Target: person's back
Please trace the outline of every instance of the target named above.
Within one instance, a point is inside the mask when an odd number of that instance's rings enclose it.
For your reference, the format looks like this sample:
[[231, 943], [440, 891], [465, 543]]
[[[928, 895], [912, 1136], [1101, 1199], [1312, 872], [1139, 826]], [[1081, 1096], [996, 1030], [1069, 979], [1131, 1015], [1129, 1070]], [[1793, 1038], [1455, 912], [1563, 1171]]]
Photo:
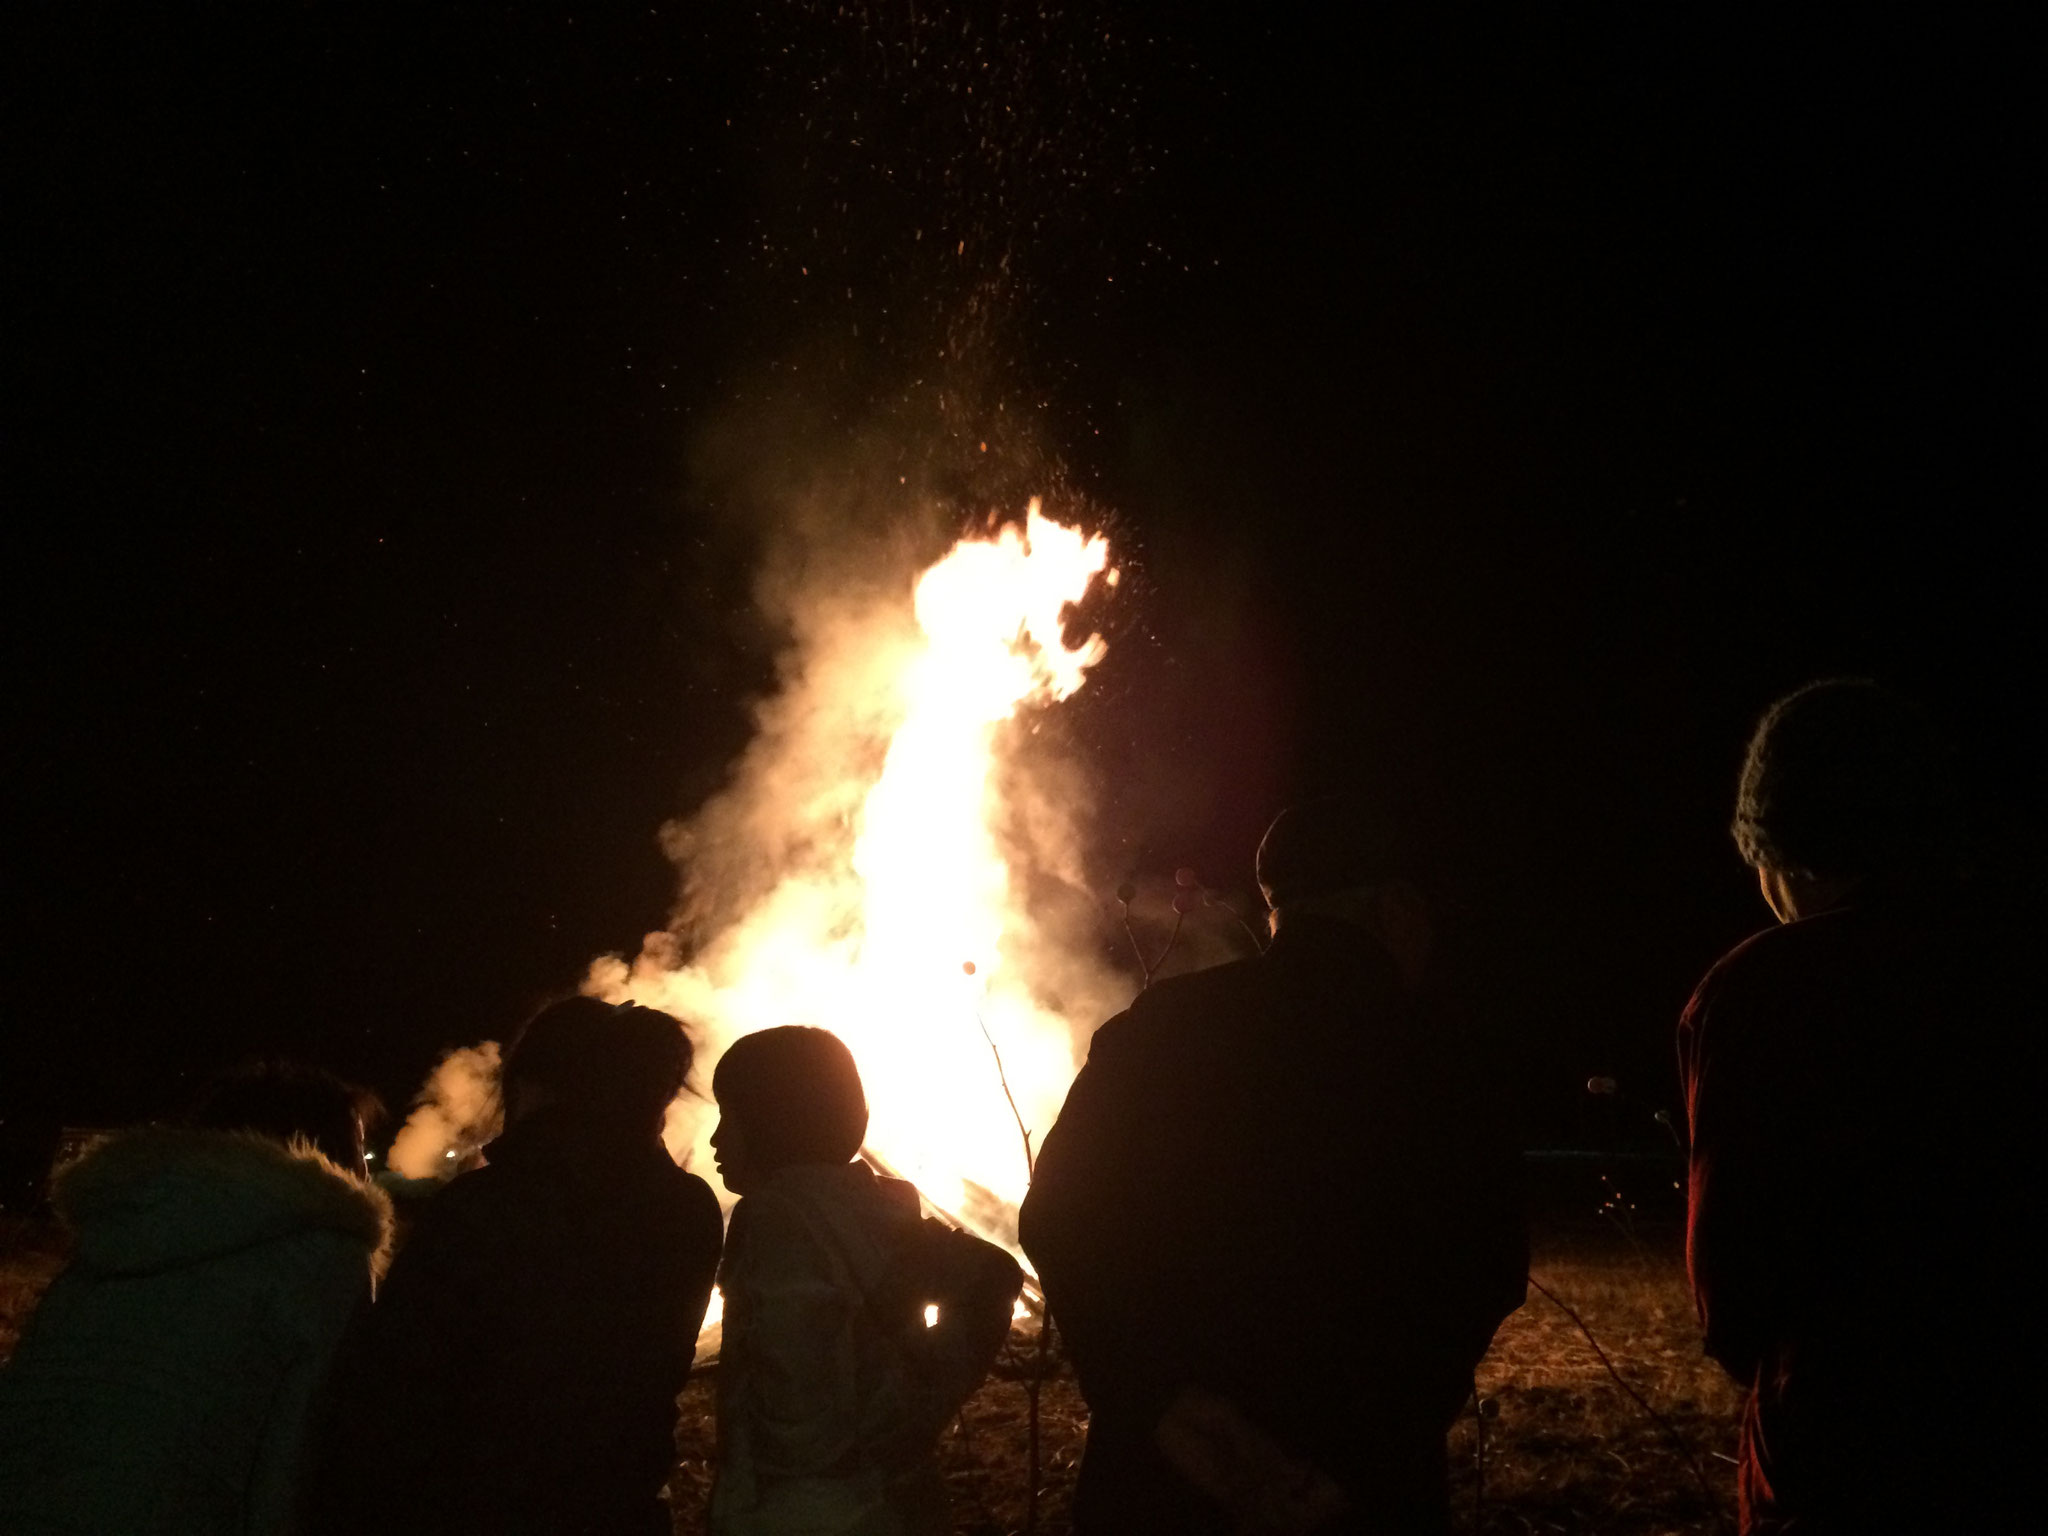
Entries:
[[1357, 925], [1301, 902], [1263, 957], [1156, 985], [1102, 1029], [1041, 1155], [1019, 1228], [1072, 1350], [1093, 1418], [1075, 1513], [1083, 1531], [1229, 1529], [1228, 1490], [1201, 1491], [1175, 1468], [1200, 1461], [1216, 1399], [1274, 1442], [1304, 1479], [1311, 1467], [1339, 1488], [1358, 1519], [1368, 1509], [1395, 1529], [1425, 1529], [1443, 1518], [1443, 1436], [1498, 1321], [1521, 1302], [1525, 1261], [1512, 1160], [1485, 1120], [1465, 1045], [1434, 1008], [1412, 996], [1389, 950]]
[[[951, 1527], [935, 1454], [938, 1437], [985, 1374], [1007, 1331], [1022, 1272], [993, 1246], [922, 1218], [915, 1189], [852, 1160], [866, 1130], [866, 1105], [854, 1064], [842, 1043], [824, 1030], [789, 1027], [746, 1036], [729, 1050], [714, 1081], [722, 1116], [714, 1144], [727, 1185], [740, 1195], [720, 1280], [726, 1306], [719, 1380], [719, 1466], [708, 1522], [715, 1536], [935, 1536]], [[936, 1323], [925, 1326], [926, 1305], [937, 1307]]]
[[[77, 1240], [73, 1259], [45, 1294], [0, 1382], [0, 1528], [10, 1533], [124, 1536], [279, 1533], [290, 1524], [310, 1406], [348, 1318], [368, 1290], [389, 1231], [388, 1203], [360, 1177], [303, 1140], [291, 1143], [256, 1130], [204, 1124], [148, 1127], [115, 1137], [60, 1174], [52, 1199]], [[325, 1091], [342, 1115], [353, 1113], [347, 1086], [301, 1072], [292, 1088]], [[230, 1083], [236, 1093], [261, 1097], [278, 1072]]]
[[[508, 1095], [519, 1107], [482, 1168], [458, 1178], [425, 1207], [378, 1300], [352, 1331], [338, 1373], [322, 1472], [306, 1517], [315, 1530], [529, 1533], [663, 1532], [669, 1515], [660, 1495], [673, 1468], [676, 1402], [688, 1375], [720, 1252], [720, 1214], [707, 1184], [675, 1166], [659, 1142], [661, 1110], [687, 1074], [688, 1050], [676, 1022], [664, 1014], [578, 999], [542, 1013], [507, 1058]], [[622, 1076], [625, 1101], [559, 1080], [588, 1057], [592, 1076]]]
[[[2016, 1512], [2017, 1475], [2040, 1417], [2027, 1400], [2043, 1360], [2043, 1330], [2029, 1292], [2038, 1202], [2014, 1196], [2031, 1148], [2030, 1104], [2041, 1061], [2040, 1006], [2028, 986], [2035, 940], [2031, 924], [1976, 897], [1932, 858], [1867, 861], [1782, 794], [1770, 753], [1754, 748], [1744, 807], [1759, 818], [1744, 844], [1785, 924], [1740, 945], [1703, 980], [1681, 1022], [1680, 1053], [1693, 1132], [1688, 1259], [1709, 1351], [1748, 1392], [1740, 1486], [1747, 1531], [1993, 1530]], [[1921, 729], [1903, 707], [1857, 685], [1833, 685], [1786, 701], [1797, 710], [1845, 714], [1828, 729], [1879, 753], [1892, 732]], [[1820, 775], [1836, 812], [1856, 806], [1858, 785]], [[1894, 794], [1886, 819], [1908, 820], [1916, 806]], [[1795, 716], [1778, 752], [1812, 726]]]

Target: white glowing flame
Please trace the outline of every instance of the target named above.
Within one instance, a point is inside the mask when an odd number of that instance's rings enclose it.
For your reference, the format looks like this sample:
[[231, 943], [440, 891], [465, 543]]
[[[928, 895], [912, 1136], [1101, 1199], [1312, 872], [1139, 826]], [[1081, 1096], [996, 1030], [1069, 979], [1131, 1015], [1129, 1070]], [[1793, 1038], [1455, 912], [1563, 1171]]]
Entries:
[[[1098, 635], [1069, 646], [1062, 618], [1108, 568], [1108, 543], [1045, 517], [1034, 499], [1024, 526], [961, 542], [915, 583], [916, 644], [878, 636], [871, 659], [845, 669], [876, 696], [858, 703], [888, 741], [840, 853], [791, 872], [677, 970], [658, 955], [593, 967], [591, 990], [674, 1010], [706, 1035], [703, 1065], [732, 1039], [762, 1027], [805, 1022], [833, 1029], [855, 1053], [871, 1104], [869, 1147], [941, 1207], [998, 1237], [1027, 1185], [1026, 1155], [988, 1042], [995, 1041], [1024, 1125], [1040, 1135], [1051, 1122], [1075, 1069], [1073, 1025], [1039, 1001], [1017, 947], [1030, 922], [997, 839], [996, 776], [1004, 726], [1022, 709], [1071, 697], [1107, 649]], [[701, 1149], [712, 1116], [703, 1114], [679, 1138]]]

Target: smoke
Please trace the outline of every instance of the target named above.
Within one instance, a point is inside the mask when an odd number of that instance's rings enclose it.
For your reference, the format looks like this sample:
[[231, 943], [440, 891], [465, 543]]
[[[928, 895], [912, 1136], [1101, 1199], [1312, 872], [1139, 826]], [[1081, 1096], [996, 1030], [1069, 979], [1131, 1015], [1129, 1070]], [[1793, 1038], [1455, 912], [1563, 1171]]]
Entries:
[[[1130, 999], [1089, 857], [1095, 799], [1085, 752], [1057, 706], [1027, 702], [984, 741], [991, 768], [890, 795], [891, 818], [922, 796], [972, 857], [933, 857], [929, 880], [907, 900], [901, 880], [855, 866], [880, 809], [868, 804], [912, 709], [925, 637], [912, 606], [917, 579], [963, 537], [986, 538], [1038, 496], [1059, 523], [1107, 532], [1107, 513], [1080, 490], [1058, 444], [1093, 438], [1098, 407], [1068, 361], [1039, 355], [1054, 291], [1084, 295], [1091, 329], [1122, 295], [1103, 234], [1153, 159], [1137, 136], [1125, 52], [1144, 45], [1092, 4], [989, 17], [941, 2], [933, 7], [797, 6], [766, 21], [776, 62], [749, 133], [761, 212], [733, 293], [748, 361], [692, 444], [690, 502], [751, 573], [750, 638], [771, 637], [772, 681], [751, 707], [751, 738], [718, 791], [661, 834], [680, 881], [671, 920], [635, 953], [592, 964], [585, 990], [675, 1012], [698, 1042], [698, 1091], [733, 1038], [764, 1026], [811, 1022], [846, 1034], [866, 1078], [881, 1150], [934, 1148], [930, 1164], [903, 1169], [991, 1235], [1003, 1237], [1025, 1174], [988, 1040], [995, 1042], [1028, 1130], [1042, 1137], [1070, 1085], [1085, 1035]], [[704, 1095], [671, 1118], [670, 1146], [700, 1166], [713, 1114]], [[961, 822], [952, 789], [984, 796], [979, 825]], [[1100, 582], [1078, 634], [1105, 624]], [[1000, 923], [970, 921], [989, 902]]]
[[404, 1177], [415, 1179], [440, 1177], [463, 1156], [494, 1137], [501, 1117], [499, 1086], [500, 1048], [496, 1041], [485, 1041], [475, 1046], [448, 1051], [429, 1075], [391, 1149], [388, 1166]]
[[[940, 648], [921, 628], [912, 601], [921, 573], [948, 554], [963, 523], [957, 502], [932, 489], [932, 467], [950, 456], [947, 434], [920, 439], [902, 420], [874, 416], [833, 455], [812, 451], [809, 477], [799, 476], [788, 454], [761, 456], [723, 482], [725, 504], [750, 508], [755, 526], [773, 528], [754, 587], [756, 610], [783, 634], [771, 689], [751, 707], [753, 733], [719, 792], [661, 833], [680, 880], [671, 921], [633, 956], [603, 956], [589, 968], [586, 992], [666, 1009], [684, 1020], [697, 1044], [697, 1099], [682, 1101], [668, 1128], [670, 1149], [701, 1168], [713, 1115], [704, 1089], [721, 1052], [744, 1032], [785, 1023], [816, 1023], [845, 1033], [862, 1063], [885, 1156], [909, 1141], [932, 1149], [933, 1198], [983, 1213], [974, 1225], [1006, 1238], [1023, 1175], [1021, 1151], [982, 1028], [995, 1040], [1028, 1130], [1042, 1137], [1070, 1084], [1086, 1034], [1130, 999], [1131, 980], [1114, 964], [1090, 850], [1094, 796], [1085, 754], [1051, 702], [1025, 702], [1011, 719], [986, 725], [986, 776], [925, 785], [942, 802], [958, 787], [981, 800], [980, 824], [955, 828], [988, 848], [981, 865], [935, 856], [918, 866], [949, 870], [904, 903], [899, 883], [856, 866], [877, 811], [869, 800], [916, 705], [918, 669]], [[761, 425], [791, 405], [788, 398], [759, 402], [717, 434], [720, 450], [785, 434]], [[986, 899], [1001, 915], [976, 941], [957, 913]], [[939, 1085], [962, 1124], [933, 1125], [928, 1101]], [[1052, 516], [1099, 523], [1100, 513], [1076, 497]], [[993, 538], [992, 519], [976, 519], [968, 539]], [[982, 981], [961, 983], [964, 961]]]
[[[1114, 963], [1099, 879], [1091, 872], [1093, 781], [1060, 709], [1028, 706], [994, 733], [984, 829], [1004, 891], [999, 953], [953, 953], [946, 938], [904, 994], [878, 992], [876, 949], [903, 946], [903, 914], [892, 910], [876, 934], [856, 856], [866, 803], [910, 707], [905, 682], [925, 642], [911, 605], [914, 581], [966, 531], [982, 534], [1041, 495], [1052, 517], [1096, 531], [1108, 525], [1054, 445], [1092, 439], [1115, 380], [1082, 380], [1073, 361], [1037, 355], [1050, 319], [1097, 330], [1133, 286], [1103, 235], [1158, 158], [1142, 140], [1128, 57], [1153, 45], [1093, 1], [990, 15], [943, 1], [914, 9], [809, 3], [764, 11], [759, 97], [734, 123], [735, 169], [754, 186], [756, 210], [746, 239], [732, 242], [719, 309], [733, 328], [722, 406], [700, 421], [690, 446], [688, 503], [707, 571], [686, 614], [702, 654], [772, 654], [772, 679], [749, 708], [751, 736], [716, 793], [660, 833], [680, 876], [673, 913], [637, 950], [593, 961], [583, 990], [665, 1009], [683, 1020], [697, 1046], [696, 1096], [677, 1101], [664, 1134], [672, 1155], [707, 1172], [708, 1076], [726, 1045], [748, 1030], [798, 1021], [866, 1032], [860, 1056], [880, 1123], [918, 1108], [956, 1111], [964, 1157], [959, 1203], [998, 1236], [1021, 1184], [1021, 1153], [981, 1030], [996, 1041], [1029, 1130], [1042, 1137], [1070, 1083], [1085, 1033], [1129, 1000], [1132, 979]], [[970, 894], [935, 882], [920, 898], [936, 932]], [[900, 1010], [914, 1061], [891, 1057], [890, 1011]], [[716, 570], [749, 572], [742, 606]]]

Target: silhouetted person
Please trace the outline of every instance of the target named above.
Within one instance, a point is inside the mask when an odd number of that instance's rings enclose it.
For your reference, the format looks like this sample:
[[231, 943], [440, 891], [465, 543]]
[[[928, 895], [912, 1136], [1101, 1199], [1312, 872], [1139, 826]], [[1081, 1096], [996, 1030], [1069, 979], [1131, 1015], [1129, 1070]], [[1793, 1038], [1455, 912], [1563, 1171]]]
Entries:
[[720, 1254], [721, 1216], [708, 1185], [675, 1165], [660, 1140], [665, 1108], [683, 1088], [692, 1052], [679, 1022], [661, 1011], [576, 998], [541, 1011], [507, 1053], [502, 1073], [507, 1130], [487, 1148], [487, 1165], [458, 1178], [423, 1209], [376, 1305], [357, 1321], [340, 1362], [320, 1476], [306, 1518], [317, 1531], [430, 1533], [434, 1536], [648, 1536], [671, 1529], [662, 1493], [674, 1466], [677, 1399], [686, 1382]]
[[1745, 1532], [1988, 1532], [2021, 1529], [2036, 1508], [2041, 1352], [2034, 1141], [2040, 1077], [2039, 933], [1973, 896], [1961, 879], [1956, 786], [1941, 744], [1916, 707], [1864, 681], [1818, 682], [1775, 703], [1757, 727], [1741, 777], [1733, 834], [1782, 926], [1753, 937], [1721, 960], [1699, 986], [1680, 1023], [1679, 1050], [1692, 1132], [1688, 1260], [1707, 1350], [1747, 1391], [1738, 1486]]
[[[718, 1407], [720, 1458], [709, 1518], [713, 1536], [935, 1536], [951, 1529], [936, 1459], [937, 1438], [986, 1374], [1008, 1330], [1022, 1275], [1014, 1260], [992, 1245], [922, 1218], [916, 1189], [853, 1160], [866, 1134], [868, 1110], [855, 1063], [843, 1043], [825, 1030], [786, 1026], [741, 1037], [722, 1057], [713, 1080], [721, 1118], [712, 1143], [725, 1184], [739, 1196], [720, 1280], [725, 1306]], [[936, 1323], [926, 1327], [925, 1307], [937, 1306]]]
[[390, 1233], [388, 1202], [363, 1177], [362, 1117], [374, 1100], [317, 1068], [271, 1063], [216, 1081], [185, 1124], [142, 1127], [116, 1135], [61, 1171], [52, 1201], [75, 1237], [74, 1257], [46, 1292], [0, 1382], [0, 1529], [12, 1536], [266, 1536], [287, 1531], [301, 1473], [310, 1406], [351, 1313], [368, 1292]]
[[1444, 1439], [1498, 1323], [1525, 1298], [1526, 1254], [1515, 1160], [1478, 1088], [1472, 1047], [1423, 984], [1437, 932], [1421, 861], [1377, 806], [1315, 802], [1283, 814], [1265, 836], [1257, 864], [1277, 932], [1265, 955], [1155, 984], [1100, 1030], [1040, 1155], [1019, 1228], [1072, 1354], [1092, 1415], [1074, 1511], [1081, 1533], [1259, 1530], [1439, 1532], [1448, 1521]]

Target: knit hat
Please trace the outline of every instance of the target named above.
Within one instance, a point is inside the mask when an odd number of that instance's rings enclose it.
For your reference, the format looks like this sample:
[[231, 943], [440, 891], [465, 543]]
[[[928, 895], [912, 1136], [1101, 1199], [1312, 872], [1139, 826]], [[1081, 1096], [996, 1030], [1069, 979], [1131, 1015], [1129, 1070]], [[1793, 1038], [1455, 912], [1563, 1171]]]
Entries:
[[1731, 830], [1743, 858], [1755, 867], [1836, 877], [1861, 878], [1953, 863], [1962, 849], [1960, 799], [1949, 751], [1920, 707], [1866, 679], [1831, 679], [1811, 683], [1780, 699], [1765, 712], [1750, 742], [1741, 774]]
[[1257, 878], [1271, 906], [1334, 893], [1398, 876], [1424, 884], [1431, 871], [1416, 824], [1393, 813], [1384, 797], [1364, 793], [1305, 800], [1282, 811], [1268, 827], [1257, 853]]

